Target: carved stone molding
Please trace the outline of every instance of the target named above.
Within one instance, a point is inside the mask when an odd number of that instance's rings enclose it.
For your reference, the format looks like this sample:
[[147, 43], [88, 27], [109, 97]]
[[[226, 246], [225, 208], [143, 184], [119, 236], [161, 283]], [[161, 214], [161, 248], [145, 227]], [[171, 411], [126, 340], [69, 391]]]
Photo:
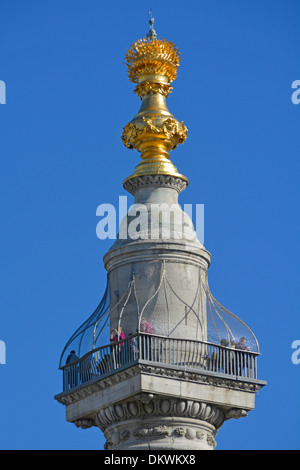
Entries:
[[78, 389], [72, 390], [65, 392], [59, 396], [56, 396], [57, 401], [58, 401], [64, 405], [68, 405], [73, 404], [84, 398], [87, 398], [95, 393], [105, 389], [111, 386], [129, 379], [137, 375], [140, 371], [138, 364], [125, 370], [120, 371], [110, 376], [102, 378], [101, 376], [95, 381], [88, 383], [84, 384]]
[[95, 421], [93, 419], [83, 418], [84, 419], [79, 419], [75, 421], [74, 422], [75, 426], [80, 428], [85, 429], [89, 428], [93, 426], [96, 426]]
[[233, 408], [227, 412], [225, 416], [225, 420], [232, 419], [238, 419], [242, 417], [247, 417], [248, 414], [246, 410], [241, 409], [237, 409]]
[[[201, 442], [201, 447], [206, 446], [206, 444], [214, 449], [216, 446], [216, 442], [214, 438], [215, 432], [210, 430], [207, 433], [207, 426], [205, 430], [202, 428], [198, 429], [195, 426], [182, 424], [182, 425], [175, 427], [165, 425], [161, 425], [150, 427], [139, 427], [133, 431], [133, 435], [136, 439], [140, 440], [163, 439], [167, 438], [171, 440], [181, 439], [179, 440], [184, 441], [186, 440], [195, 442], [195, 447]], [[110, 444], [109, 442], [107, 448]]]
[[156, 416], [159, 421], [159, 416], [189, 418], [206, 422], [212, 425], [217, 429], [222, 425], [225, 419], [225, 415], [224, 411], [216, 406], [197, 401], [183, 399], [170, 397], [159, 396], [144, 393], [140, 395], [136, 395], [134, 400], [118, 403], [104, 408], [97, 413], [96, 418], [96, 422], [102, 431], [114, 423], [134, 418], [151, 417]]
[[259, 391], [263, 386], [250, 380], [238, 380], [234, 375], [234, 380], [224, 377], [220, 377], [217, 373], [212, 375], [204, 373], [206, 371], [199, 371], [191, 372], [191, 371], [168, 368], [161, 367], [154, 364], [148, 365], [142, 364], [144, 365], [140, 365], [140, 370], [145, 373], [153, 375], [157, 375], [163, 377], [167, 377], [204, 384], [211, 385], [218, 387], [224, 387], [235, 390], [243, 390], [249, 392], [255, 392]]
[[142, 393], [136, 395], [133, 399], [115, 404], [104, 408], [95, 414], [95, 423], [104, 433], [107, 440], [106, 449], [134, 449], [145, 448], [146, 443], [152, 443], [152, 448], [207, 448], [215, 448], [216, 443], [214, 438], [217, 431], [222, 425], [226, 417], [226, 412], [222, 408], [199, 401], [160, 396], [149, 393]]
[[125, 370], [119, 371], [112, 375], [104, 378], [99, 377], [99, 379], [93, 382], [82, 385], [79, 389], [71, 390], [55, 397], [57, 400], [64, 405], [70, 405], [97, 392], [119, 383], [127, 380], [141, 373], [157, 376], [193, 382], [195, 383], [211, 385], [218, 387], [225, 387], [229, 389], [251, 392], [258, 392], [263, 387], [258, 383], [254, 383], [250, 381], [233, 380], [218, 376], [218, 374], [212, 375], [205, 374], [205, 371], [193, 372], [169, 368], [164, 368], [159, 365], [151, 364], [152, 365], [138, 364]]
[[[105, 450], [147, 450], [151, 449], [156, 450], [160, 449], [166, 450], [170, 449], [177, 450], [212, 450], [216, 447], [215, 434], [214, 428], [206, 423], [199, 422], [197, 426], [193, 425], [176, 424], [169, 422], [168, 424], [156, 425], [154, 423], [134, 426], [124, 431], [120, 425], [110, 428], [105, 434], [107, 440], [105, 446]], [[126, 423], [127, 427], [130, 424]]]
[[124, 188], [133, 195], [138, 189], [148, 187], [146, 186], [151, 186], [170, 187], [174, 189], [180, 194], [187, 186], [187, 182], [181, 178], [168, 175], [164, 175], [151, 175], [139, 176], [126, 181], [124, 182]]
[[216, 445], [215, 437], [217, 431], [216, 427], [206, 421], [199, 419], [182, 416], [153, 415], [149, 416], [136, 416], [126, 420], [113, 423], [104, 430], [104, 434], [107, 439], [105, 449], [110, 450], [144, 450], [154, 449], [193, 450], [213, 450]]

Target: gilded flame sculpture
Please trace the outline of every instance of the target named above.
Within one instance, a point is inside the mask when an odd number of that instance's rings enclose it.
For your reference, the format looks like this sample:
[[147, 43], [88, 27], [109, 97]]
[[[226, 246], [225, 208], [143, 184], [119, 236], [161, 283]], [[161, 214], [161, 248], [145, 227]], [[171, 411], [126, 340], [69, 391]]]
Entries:
[[137, 84], [134, 92], [143, 100], [138, 114], [123, 128], [122, 139], [125, 146], [130, 149], [134, 148], [140, 152], [142, 161], [136, 167], [134, 173], [124, 181], [124, 185], [133, 178], [146, 175], [156, 175], [160, 174], [173, 176], [181, 178], [188, 184], [188, 179], [184, 176], [179, 174], [176, 168], [170, 160], [169, 151], [174, 150], [179, 143], [184, 143], [187, 137], [187, 129], [184, 122], [179, 122], [169, 111], [166, 104], [166, 98], [172, 90], [170, 83], [176, 78], [180, 60], [180, 53], [177, 47], [171, 42], [161, 39], [157, 39], [153, 26], [153, 17], [150, 30], [146, 38], [141, 39], [132, 44], [126, 55], [126, 63], [130, 81]]

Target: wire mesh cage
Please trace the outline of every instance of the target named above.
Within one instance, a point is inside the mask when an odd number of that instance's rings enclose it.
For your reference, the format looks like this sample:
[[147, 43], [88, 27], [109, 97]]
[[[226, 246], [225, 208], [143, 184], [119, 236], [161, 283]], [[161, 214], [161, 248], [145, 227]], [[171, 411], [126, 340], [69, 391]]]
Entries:
[[109, 336], [109, 288], [108, 277], [104, 294], [99, 304], [91, 315], [74, 333], [68, 341], [63, 349], [60, 359], [59, 367], [60, 367], [69, 362], [71, 362], [91, 351], [96, 348], [100, 347], [107, 343], [107, 339]]
[[[108, 275], [105, 292], [101, 301], [93, 313], [75, 332], [71, 337], [64, 348], [60, 359], [60, 366], [102, 346], [107, 345], [112, 341], [116, 341], [137, 333], [144, 333], [163, 337], [204, 342], [225, 347], [239, 349], [259, 353], [259, 344], [253, 332], [244, 322], [230, 311], [222, 306], [213, 296], [209, 289], [207, 270], [197, 267], [197, 277], [193, 283], [193, 289], [180, 289], [172, 283], [174, 267], [171, 262], [161, 261], [153, 262], [146, 280], [144, 275], [138, 275], [138, 269], [132, 269], [130, 277], [126, 280], [126, 286], [116, 297], [112, 293]], [[110, 303], [110, 297], [115, 299]]]

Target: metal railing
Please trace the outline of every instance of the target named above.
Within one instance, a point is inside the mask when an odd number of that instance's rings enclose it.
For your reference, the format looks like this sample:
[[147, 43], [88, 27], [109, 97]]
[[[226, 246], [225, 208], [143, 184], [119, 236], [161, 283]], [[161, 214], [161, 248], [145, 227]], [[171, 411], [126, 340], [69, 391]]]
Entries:
[[123, 340], [95, 349], [73, 363], [60, 367], [63, 371], [63, 390], [65, 391], [98, 377], [110, 375], [119, 370], [139, 362], [145, 361], [151, 363], [165, 365], [182, 369], [191, 369], [212, 372], [227, 375], [231, 377], [241, 377], [249, 379], [257, 379], [257, 359], [258, 353], [230, 348], [211, 343], [184, 339], [171, 338], [155, 335], [138, 333]]

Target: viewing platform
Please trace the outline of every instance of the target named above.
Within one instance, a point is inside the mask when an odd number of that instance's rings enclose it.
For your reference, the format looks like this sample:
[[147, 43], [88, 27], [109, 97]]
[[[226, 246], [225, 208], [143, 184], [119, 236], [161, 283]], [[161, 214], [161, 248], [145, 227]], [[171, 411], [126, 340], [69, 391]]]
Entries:
[[93, 350], [73, 362], [60, 367], [63, 373], [63, 392], [79, 388], [83, 385], [100, 380], [137, 364], [142, 364], [176, 370], [223, 377], [233, 380], [242, 380], [247, 382], [260, 383], [257, 379], [257, 358], [260, 353], [205, 342], [159, 336], [142, 333], [137, 333], [120, 341], [111, 343]]

